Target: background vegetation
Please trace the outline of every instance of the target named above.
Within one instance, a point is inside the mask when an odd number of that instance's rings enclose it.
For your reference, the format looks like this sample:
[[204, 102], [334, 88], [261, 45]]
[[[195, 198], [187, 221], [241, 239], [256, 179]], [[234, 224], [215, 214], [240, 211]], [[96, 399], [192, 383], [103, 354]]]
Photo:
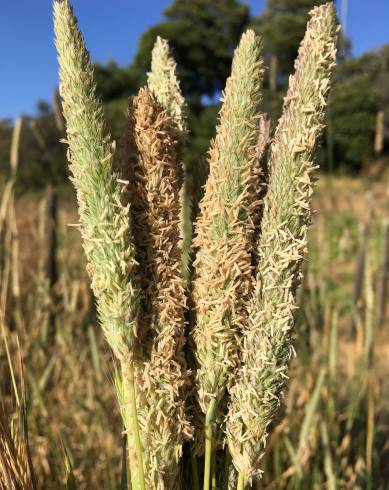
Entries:
[[[164, 13], [164, 21], [145, 32], [140, 39], [133, 63], [127, 66], [120, 66], [112, 60], [106, 65], [95, 64], [95, 71], [99, 93], [104, 102], [113, 137], [120, 139], [127, 97], [136, 93], [145, 81], [151, 58], [151, 50], [157, 35], [168, 39], [177, 61], [182, 88], [189, 105], [190, 145], [187, 149], [186, 158], [191, 168], [198, 165], [199, 161], [206, 152], [214, 131], [220, 96], [230, 69], [233, 51], [243, 31], [249, 26], [262, 34], [268, 70], [265, 75], [264, 110], [268, 111], [274, 125], [279, 117], [284, 94], [306, 23], [308, 11], [315, 5], [325, 3], [320, 0], [269, 0], [262, 15], [250, 16], [248, 6], [235, 0], [221, 0], [213, 3], [208, 0], [174, 0]], [[384, 134], [387, 140], [389, 125], [389, 97], [387, 89], [389, 78], [389, 45], [377, 51], [367, 53], [358, 58], [350, 57], [350, 42], [343, 38], [340, 42], [340, 52], [330, 104], [327, 134], [323, 144], [320, 162], [324, 170], [341, 170], [352, 174], [370, 168], [375, 157], [374, 138], [378, 111], [384, 111]], [[37, 116], [26, 117], [21, 144], [21, 161], [18, 184], [23, 191], [41, 189], [50, 180], [54, 185], [68, 186], [63, 147], [58, 143], [58, 131], [53, 123], [55, 102], [40, 101], [37, 106]], [[7, 162], [13, 121], [2, 120], [0, 124], [0, 179], [5, 180], [8, 170]]]

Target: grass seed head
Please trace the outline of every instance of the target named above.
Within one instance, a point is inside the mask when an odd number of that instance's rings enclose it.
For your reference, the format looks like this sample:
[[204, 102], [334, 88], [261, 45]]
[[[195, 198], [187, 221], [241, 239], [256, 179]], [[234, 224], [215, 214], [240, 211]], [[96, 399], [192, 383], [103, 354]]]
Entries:
[[158, 36], [155, 42], [152, 52], [151, 70], [148, 74], [148, 86], [158, 102], [167, 112], [171, 119], [172, 126], [177, 132], [180, 140], [185, 140], [187, 135], [186, 106], [177, 75], [177, 68], [176, 63], [171, 54], [168, 42], [164, 39]]
[[197, 322], [194, 332], [198, 367], [197, 376], [199, 400], [204, 414], [214, 398], [218, 403], [223, 396], [229, 378], [238, 361], [239, 332], [245, 320], [245, 304], [251, 287], [252, 273], [251, 264], [252, 240], [254, 228], [252, 219], [253, 195], [257, 184], [258, 172], [256, 172], [258, 134], [260, 123], [259, 105], [261, 100], [263, 67], [261, 56], [261, 41], [250, 29], [243, 35], [234, 56], [231, 76], [227, 82], [215, 140], [212, 144], [209, 158], [210, 172], [201, 204], [194, 243], [198, 253], [195, 261], [194, 302]]
[[185, 279], [189, 279], [190, 245], [192, 238], [192, 212], [193, 200], [192, 193], [193, 191], [187, 165], [183, 159], [183, 148], [188, 135], [187, 118], [187, 107], [181, 91], [179, 80], [177, 74], [177, 68], [176, 63], [172, 55], [167, 41], [158, 36], [156, 40], [152, 53], [151, 70], [148, 74], [148, 87], [161, 105], [167, 112], [169, 116], [172, 129], [175, 131], [177, 142], [177, 157], [182, 175], [182, 185], [180, 193], [180, 206], [181, 210], [180, 225], [180, 230], [182, 241], [182, 269]]
[[128, 209], [123, 203], [123, 185], [118, 182], [119, 174], [115, 171], [113, 159], [114, 147], [104, 121], [102, 105], [97, 98], [93, 72], [83, 38], [79, 30], [69, 1], [54, 2], [54, 15], [55, 37], [60, 69], [60, 92], [63, 102], [63, 110], [67, 127], [68, 154], [73, 183], [76, 187], [83, 244], [88, 263], [88, 269], [97, 303], [100, 321], [108, 341], [116, 356], [121, 360], [131, 358], [133, 354], [132, 349], [136, 333], [136, 322], [138, 298], [132, 275], [134, 264], [134, 252], [128, 218]]
[[271, 148], [269, 164], [270, 178], [265, 199], [260, 238], [257, 245], [259, 262], [256, 278], [255, 292], [251, 306], [249, 322], [244, 329], [242, 364], [235, 384], [231, 390], [231, 400], [227, 422], [228, 445], [236, 467], [244, 476], [246, 483], [259, 469], [259, 462], [264, 452], [269, 426], [277, 411], [287, 379], [288, 364], [292, 354], [291, 333], [296, 309], [295, 292], [301, 277], [301, 265], [307, 244], [307, 229], [310, 219], [310, 199], [312, 192], [312, 174], [316, 167], [313, 160], [318, 139], [322, 132], [332, 69], [335, 63], [337, 30], [334, 5], [329, 3], [312, 10], [306, 33], [300, 47], [294, 74], [290, 79], [282, 116], [279, 122]]
[[138, 260], [140, 264], [137, 273], [143, 294], [140, 321], [146, 331], [141, 333], [144, 339], [145, 361], [137, 363], [136, 380], [140, 402], [139, 415], [142, 435], [148, 446], [148, 468], [147, 472], [150, 488], [165, 489], [174, 488], [184, 439], [190, 437], [191, 429], [184, 413], [187, 373], [183, 350], [184, 342], [184, 315], [186, 299], [181, 269], [181, 244], [179, 231], [180, 217], [179, 197], [180, 183], [177, 161], [177, 144], [176, 133], [172, 130], [170, 117], [147, 88], [142, 88], [137, 96], [130, 101], [127, 145], [131, 145], [126, 153], [131, 156], [126, 165], [126, 174], [130, 182], [129, 188]]

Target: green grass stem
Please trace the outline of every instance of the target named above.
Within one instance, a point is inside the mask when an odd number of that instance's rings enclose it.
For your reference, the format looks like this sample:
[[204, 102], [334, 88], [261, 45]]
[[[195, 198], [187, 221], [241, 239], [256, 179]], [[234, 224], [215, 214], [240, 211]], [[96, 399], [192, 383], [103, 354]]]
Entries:
[[212, 448], [213, 430], [212, 428], [216, 412], [217, 403], [215, 398], [210, 403], [205, 419], [205, 445], [204, 468], [204, 477], [203, 490], [210, 490], [211, 477], [212, 457]]

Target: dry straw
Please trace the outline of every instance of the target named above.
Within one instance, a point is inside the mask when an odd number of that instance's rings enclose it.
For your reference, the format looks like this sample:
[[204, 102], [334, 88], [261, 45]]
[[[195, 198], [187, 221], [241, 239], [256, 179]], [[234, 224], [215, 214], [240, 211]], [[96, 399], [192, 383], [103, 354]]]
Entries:
[[197, 250], [197, 256], [195, 261], [194, 302], [197, 322], [194, 331], [194, 338], [196, 347], [198, 396], [201, 409], [205, 415], [206, 449], [205, 489], [209, 478], [210, 455], [212, 443], [212, 426], [218, 414], [218, 404], [223, 397], [230, 377], [238, 362], [239, 332], [246, 320], [245, 306], [250, 291], [252, 274], [251, 264], [252, 240], [254, 229], [252, 219], [252, 207], [256, 206], [255, 191], [258, 187], [256, 167], [258, 135], [260, 124], [261, 81], [263, 72], [260, 39], [250, 30], [243, 35], [234, 56], [231, 76], [227, 81], [216, 138], [211, 147], [209, 160], [210, 174], [205, 187], [205, 193], [200, 205], [200, 214], [197, 224], [194, 245]]
[[0, 490], [11, 490], [15, 489], [28, 490], [35, 490], [36, 486], [30, 469], [29, 460], [28, 448], [26, 444], [25, 434], [18, 428], [18, 424], [12, 419], [11, 414], [5, 412], [4, 406], [0, 403]]
[[190, 436], [190, 428], [184, 413], [185, 395], [184, 391], [187, 375], [183, 351], [184, 339], [184, 315], [186, 300], [181, 267], [180, 217], [179, 194], [181, 184], [178, 170], [176, 133], [172, 129], [171, 118], [148, 89], [143, 87], [136, 98], [130, 99], [125, 148], [126, 161], [123, 169], [130, 182], [129, 189], [137, 260], [140, 265], [137, 271], [137, 277], [143, 293], [139, 320], [143, 357], [137, 362], [136, 379], [139, 397], [138, 410], [142, 437], [147, 443], [146, 468], [148, 488], [169, 489], [176, 486], [183, 441]]
[[269, 164], [270, 177], [261, 226], [261, 234], [258, 243], [259, 266], [256, 275], [255, 295], [251, 305], [249, 321], [244, 328], [244, 343], [242, 355], [242, 366], [232, 389], [227, 424], [228, 445], [235, 465], [240, 473], [238, 488], [243, 488], [258, 470], [258, 464], [264, 452], [269, 427], [279, 406], [287, 376], [288, 363], [293, 353], [291, 336], [296, 306], [295, 295], [301, 274], [301, 264], [307, 242], [307, 228], [310, 217], [310, 198], [312, 191], [312, 174], [316, 167], [313, 162], [316, 145], [323, 128], [326, 100], [330, 84], [331, 72], [335, 62], [337, 33], [335, 11], [333, 4], [327, 4], [313, 9], [304, 39], [300, 47], [294, 75], [290, 79], [288, 92], [284, 104], [283, 114], [279, 122], [271, 149]]

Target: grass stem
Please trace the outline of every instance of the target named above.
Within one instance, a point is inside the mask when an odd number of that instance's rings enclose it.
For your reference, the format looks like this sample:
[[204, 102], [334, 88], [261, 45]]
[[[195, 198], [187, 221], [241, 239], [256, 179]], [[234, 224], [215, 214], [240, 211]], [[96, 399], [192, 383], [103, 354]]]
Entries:
[[217, 486], [216, 467], [216, 451], [213, 447], [211, 461], [211, 488], [212, 490], [216, 490]]
[[191, 448], [191, 468], [192, 472], [193, 490], [200, 490], [200, 484], [199, 480], [198, 469], [197, 458], [193, 448]]
[[211, 474], [212, 447], [212, 439], [213, 435], [212, 432], [212, 428], [216, 411], [217, 404], [216, 399], [212, 399], [209, 406], [206, 416], [205, 421], [205, 448], [204, 471], [204, 477], [203, 490], [210, 490]]
[[[136, 392], [134, 378], [134, 369], [132, 364], [126, 371], [124, 379], [127, 383], [130, 409], [130, 425], [127, 429], [132, 431], [133, 439], [135, 445], [136, 463], [136, 468], [133, 468], [134, 462], [130, 460], [132, 485], [133, 490], [146, 490], [143, 464], [142, 449], [136, 405]], [[129, 451], [131, 451], [130, 445], [128, 440]]]
[[241, 472], [239, 472], [238, 480], [237, 485], [237, 490], [244, 490], [245, 485], [244, 478], [244, 474]]

